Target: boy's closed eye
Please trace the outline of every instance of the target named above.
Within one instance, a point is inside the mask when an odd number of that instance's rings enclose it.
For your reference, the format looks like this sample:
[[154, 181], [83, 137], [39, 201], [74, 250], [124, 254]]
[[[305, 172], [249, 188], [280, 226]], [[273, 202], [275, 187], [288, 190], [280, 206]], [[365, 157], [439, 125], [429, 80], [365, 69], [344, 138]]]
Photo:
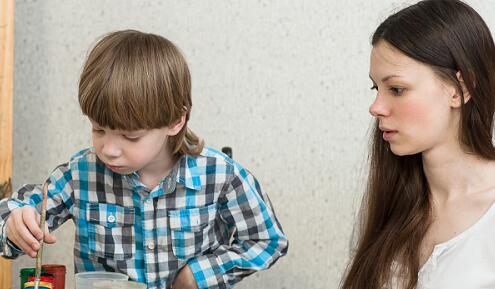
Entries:
[[146, 131], [144, 130], [139, 130], [135, 131], [120, 131], [121, 136], [125, 139], [132, 142], [137, 142], [143, 138], [146, 134]]
[[138, 142], [141, 138], [140, 136], [124, 135], [123, 136], [124, 138], [129, 141], [134, 142]]

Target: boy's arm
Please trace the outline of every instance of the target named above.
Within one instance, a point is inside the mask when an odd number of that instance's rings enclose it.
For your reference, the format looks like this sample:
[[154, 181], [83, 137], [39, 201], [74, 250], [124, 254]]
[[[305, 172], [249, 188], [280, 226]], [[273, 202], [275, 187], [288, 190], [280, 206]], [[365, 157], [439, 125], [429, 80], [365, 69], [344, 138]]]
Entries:
[[237, 167], [223, 195], [219, 200], [220, 205], [219, 212], [223, 221], [229, 225], [236, 228], [232, 245], [222, 245], [210, 254], [196, 257], [187, 262], [193, 273], [199, 288], [230, 288], [243, 278], [257, 271], [269, 268], [280, 257], [287, 253], [288, 241], [277, 220], [268, 197], [254, 177], [245, 169]]
[[[50, 231], [53, 231], [66, 221], [70, 216], [70, 212], [73, 204], [71, 196], [72, 194], [72, 178], [67, 163], [56, 168], [48, 178], [48, 193], [46, 222]], [[24, 253], [8, 239], [7, 232], [7, 221], [12, 211], [23, 206], [32, 206], [40, 214], [42, 198], [42, 185], [24, 185], [8, 199], [0, 200], [0, 256], [7, 258], [15, 258]]]

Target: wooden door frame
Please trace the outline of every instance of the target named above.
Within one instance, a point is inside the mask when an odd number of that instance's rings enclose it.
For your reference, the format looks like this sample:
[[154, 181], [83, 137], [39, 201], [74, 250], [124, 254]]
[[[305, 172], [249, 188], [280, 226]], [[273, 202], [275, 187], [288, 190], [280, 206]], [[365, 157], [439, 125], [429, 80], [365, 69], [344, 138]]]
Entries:
[[[0, 198], [4, 198], [10, 196], [12, 189], [11, 183], [12, 171], [12, 137], [13, 109], [13, 58], [14, 24], [13, 20], [14, 16], [14, 0], [0, 0]], [[12, 261], [0, 257], [0, 289], [8, 289], [12, 287]]]

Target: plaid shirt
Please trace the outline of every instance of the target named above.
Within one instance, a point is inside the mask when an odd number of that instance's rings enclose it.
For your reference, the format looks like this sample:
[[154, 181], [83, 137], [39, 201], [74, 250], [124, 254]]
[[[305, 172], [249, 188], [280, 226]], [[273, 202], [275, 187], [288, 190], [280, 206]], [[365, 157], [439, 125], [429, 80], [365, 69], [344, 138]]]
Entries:
[[[256, 179], [244, 168], [223, 154], [210, 148], [205, 148], [199, 156], [185, 155], [181, 157], [168, 176], [154, 189], [150, 190], [141, 183], [137, 172], [127, 175], [115, 174], [99, 160], [92, 149], [86, 149], [73, 156], [69, 162], [56, 168], [48, 179], [49, 185], [46, 221], [52, 231], [69, 219], [74, 221], [76, 230], [74, 251], [76, 272], [102, 270], [126, 273], [132, 280], [147, 283], [148, 288], [169, 288], [177, 273], [186, 264], [190, 266], [199, 288], [231, 288], [237, 282], [256, 271], [269, 268], [280, 257], [287, 253], [288, 242], [276, 218], [268, 197]], [[41, 210], [41, 186], [25, 185], [10, 199], [0, 200], [0, 224], [2, 231], [0, 238], [0, 254], [8, 258], [15, 258], [21, 253], [6, 237], [5, 222], [11, 210], [28, 204]]]

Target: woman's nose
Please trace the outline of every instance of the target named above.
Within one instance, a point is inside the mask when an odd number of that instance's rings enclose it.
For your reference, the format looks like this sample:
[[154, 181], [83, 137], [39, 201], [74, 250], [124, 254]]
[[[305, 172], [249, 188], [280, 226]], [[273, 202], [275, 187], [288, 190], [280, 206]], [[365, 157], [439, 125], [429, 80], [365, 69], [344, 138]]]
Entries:
[[385, 116], [389, 116], [390, 110], [389, 106], [385, 101], [382, 96], [381, 97], [378, 93], [373, 103], [370, 105], [369, 110], [370, 114], [375, 117]]

